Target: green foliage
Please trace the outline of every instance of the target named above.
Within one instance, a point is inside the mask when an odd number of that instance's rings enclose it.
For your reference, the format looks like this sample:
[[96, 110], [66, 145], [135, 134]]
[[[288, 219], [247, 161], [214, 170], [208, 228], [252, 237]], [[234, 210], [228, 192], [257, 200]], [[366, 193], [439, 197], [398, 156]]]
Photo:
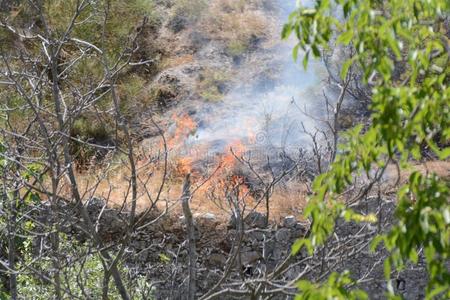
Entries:
[[[44, 5], [42, 11], [45, 22], [39, 19], [37, 7], [30, 2], [14, 1], [14, 5], [0, 12], [0, 18], [23, 34], [33, 35], [40, 34], [45, 37], [64, 42], [58, 58], [61, 81], [59, 87], [64, 98], [64, 103], [69, 109], [80, 106], [80, 96], [87, 97], [94, 91], [95, 101], [83, 108], [83, 115], [69, 114], [68, 123], [74, 127], [69, 129], [72, 137], [94, 143], [108, 141], [110, 136], [112, 100], [105, 81], [105, 67], [97, 51], [89, 50], [80, 43], [75, 43], [69, 39], [83, 40], [94, 45], [106, 53], [109, 61], [116, 61], [120, 65], [129, 59], [131, 40], [137, 33], [138, 28], [146, 17], [148, 23], [141, 31], [143, 37], [150, 30], [154, 30], [159, 21], [154, 0], [108, 1], [45, 0], [37, 3]], [[40, 90], [39, 100], [48, 112], [41, 115], [44, 121], [53, 124], [50, 120], [54, 113], [53, 108], [49, 77], [50, 72], [47, 68], [46, 57], [39, 39], [21, 39], [0, 25], [0, 37], [5, 37], [2, 41], [1, 49], [4, 50], [11, 68], [19, 73], [27, 73], [34, 72], [41, 73], [44, 86]], [[3, 85], [0, 91], [0, 127], [13, 127], [18, 132], [25, 131], [30, 124], [34, 124], [34, 113], [27, 104], [24, 98], [18, 94], [13, 86]], [[128, 69], [118, 75], [118, 88], [123, 90], [124, 99], [120, 103], [122, 111], [126, 117], [145, 106], [145, 94], [136, 92], [146, 81], [137, 75], [129, 76]], [[96, 151], [91, 146], [71, 141], [72, 153], [82, 162], [88, 160]], [[130, 60], [153, 59], [152, 53], [146, 53], [152, 42], [139, 41], [140, 52]], [[16, 59], [21, 51], [25, 51], [32, 61], [37, 61], [35, 70], [24, 58]], [[29, 84], [26, 80], [17, 78], [24, 90], [31, 93]], [[76, 15], [77, 5], [84, 4]], [[30, 127], [33, 131], [38, 125]], [[24, 28], [33, 28], [29, 32]], [[129, 80], [126, 85], [124, 80]], [[65, 36], [69, 29], [69, 35]], [[49, 32], [47, 37], [47, 27]]]
[[[61, 276], [61, 285], [64, 291], [62, 299], [102, 299], [102, 290], [104, 274], [103, 263], [98, 254], [90, 253], [87, 247], [74, 241], [70, 241], [63, 235], [61, 235], [62, 251], [65, 251], [65, 258], [61, 260], [62, 269], [59, 272], [65, 276]], [[54, 293], [54, 285], [32, 273], [20, 272], [18, 278], [18, 289], [19, 295], [33, 295], [33, 300], [40, 300], [53, 299]], [[153, 299], [153, 291], [150, 284], [147, 282], [145, 277], [139, 276], [131, 280], [127, 274], [126, 268], [122, 266], [120, 270], [124, 278], [129, 278], [125, 281], [131, 294], [131, 299]], [[44, 274], [52, 269], [52, 259], [49, 257], [45, 257], [36, 262], [29, 254], [31, 249], [27, 250], [24, 260], [23, 265], [28, 264], [32, 266], [35, 270], [40, 271]], [[108, 299], [122, 299], [117, 290], [112, 279], [109, 282], [109, 288]]]
[[314, 284], [308, 281], [301, 281], [297, 283], [298, 288], [302, 293], [296, 296], [295, 300], [317, 300], [340, 299], [344, 300], [368, 299], [367, 295], [363, 291], [359, 290], [353, 290], [349, 291], [346, 287], [354, 282], [351, 279], [348, 272], [345, 272], [341, 274], [336, 273], [332, 273], [329, 277], [326, 283], [321, 286], [317, 284]]
[[70, 134], [75, 140], [71, 140], [70, 145], [71, 153], [78, 162], [85, 163], [98, 151], [92, 146], [85, 143], [105, 145], [111, 140], [111, 131], [107, 127], [107, 120], [101, 120], [97, 118], [89, 116], [82, 116], [75, 120], [73, 125], [72, 125]]
[[165, 264], [169, 263], [171, 260], [169, 256], [168, 256], [164, 253], [160, 253], [159, 256], [161, 262]]
[[[399, 192], [399, 202], [397, 210], [398, 222], [387, 234], [377, 237], [372, 243], [372, 250], [375, 250], [379, 242], [383, 241], [385, 246], [391, 253], [389, 260], [385, 264], [386, 278], [390, 279], [391, 266], [401, 270], [408, 261], [418, 263], [419, 249], [423, 247], [430, 279], [427, 291], [428, 299], [440, 294], [446, 298], [450, 298], [450, 272], [442, 262], [450, 259], [450, 206], [449, 202], [450, 196], [449, 182], [442, 182], [435, 176], [427, 177], [415, 172], [410, 177], [409, 184], [403, 187]], [[392, 288], [388, 291], [393, 294]]]
[[[13, 251], [20, 256], [27, 255], [30, 251], [31, 240], [27, 237], [29, 233], [34, 231], [35, 227], [35, 223], [30, 217], [30, 213], [36, 206], [41, 204], [41, 199], [38, 193], [30, 191], [27, 192], [23, 189], [23, 196], [17, 190], [17, 186], [15, 182], [21, 180], [27, 181], [34, 180], [40, 181], [42, 178], [41, 174], [42, 170], [42, 166], [37, 163], [22, 165], [22, 171], [18, 171], [18, 164], [13, 160], [7, 158], [8, 146], [0, 140], [0, 174], [3, 179], [0, 189], [0, 239], [3, 243], [0, 243], [0, 255], [5, 255], [8, 251]], [[7, 289], [2, 285], [0, 285], [0, 299], [9, 299]], [[11, 250], [8, 241], [11, 233], [15, 250]], [[8, 176], [11, 180], [5, 180]], [[10, 218], [14, 215], [14, 219]]]
[[[306, 7], [300, 6], [291, 15], [282, 32], [284, 39], [294, 33], [299, 42], [292, 53], [297, 60], [300, 48], [305, 52], [303, 64], [306, 68], [310, 56], [320, 57], [322, 48], [327, 48], [333, 37], [339, 46], [353, 47], [355, 54], [342, 65], [341, 75], [344, 79], [351, 67], [360, 69], [364, 72], [363, 81], [372, 86], [372, 122], [369, 128], [356, 127], [346, 133], [338, 155], [328, 172], [317, 177], [314, 184], [315, 195], [310, 201], [304, 214], [312, 220], [311, 236], [306, 240], [301, 240], [294, 245], [294, 254], [304, 246], [310, 251], [324, 243], [333, 231], [336, 218], [341, 217], [361, 221], [374, 221], [373, 216], [361, 216], [347, 209], [337, 198], [352, 183], [353, 177], [368, 172], [375, 166], [382, 167], [393, 160], [400, 160], [401, 165], [407, 165], [409, 158], [422, 159], [421, 150], [424, 144], [440, 159], [449, 158], [450, 147], [435, 144], [437, 135], [444, 143], [450, 141], [450, 92], [449, 81], [450, 67], [447, 40], [444, 19], [449, 13], [449, 2], [445, 0], [432, 0], [428, 1], [408, 0], [379, 1], [365, 0], [360, 1], [350, 0], [322, 1], [316, 0], [313, 6]], [[396, 213], [398, 222], [387, 235], [375, 237], [376, 242], [382, 240], [391, 254], [386, 263], [386, 275], [389, 280], [390, 267], [400, 270], [406, 261], [417, 262], [417, 251], [420, 246], [424, 246], [429, 276], [427, 297], [432, 298], [439, 294], [449, 299], [450, 281], [444, 263], [449, 257], [449, 185], [436, 177], [427, 177], [414, 173], [411, 177], [408, 185], [399, 190], [398, 196], [400, 201]], [[403, 66], [401, 76], [396, 75], [394, 67], [399, 64]], [[336, 17], [338, 11], [342, 13], [343, 17]]]
[[[55, 287], [53, 283], [55, 253], [46, 251], [45, 247], [40, 249], [42, 255], [37, 256], [33, 247], [33, 240], [38, 232], [44, 229], [54, 233], [52, 229], [30, 217], [31, 212], [43, 204], [38, 193], [22, 191], [24, 193], [15, 193], [15, 188], [11, 187], [12, 191], [2, 190], [5, 186], [0, 187], [0, 194], [6, 196], [7, 201], [0, 201], [0, 208], [2, 212], [0, 216], [0, 240], [4, 241], [8, 239], [7, 228], [11, 211], [7, 204], [16, 200], [15, 211], [17, 222], [11, 225], [14, 229], [16, 254], [18, 258], [15, 268], [17, 272], [17, 283], [19, 299], [28, 299], [41, 300], [54, 299], [55, 293]], [[60, 284], [62, 292], [62, 299], [102, 299], [103, 292], [104, 264], [98, 251], [87, 245], [78, 241], [72, 236], [68, 236], [62, 233], [57, 233], [59, 242], [58, 257], [60, 268]], [[154, 299], [152, 286], [144, 276], [131, 276], [127, 267], [119, 264], [119, 270], [133, 300]], [[24, 180], [41, 180], [40, 174], [43, 168], [40, 164], [28, 164], [20, 174]], [[13, 170], [15, 166], [14, 162], [5, 158], [7, 146], [0, 141], [0, 174]], [[108, 299], [122, 299], [117, 290], [112, 279], [109, 282]], [[5, 287], [0, 286], [0, 299], [10, 299]], [[5, 248], [8, 243], [0, 243], [0, 252], [6, 252], [10, 250]], [[46, 240], [48, 234], [37, 234]], [[21, 194], [25, 194], [22, 198]]]
[[[127, 42], [128, 36], [138, 24], [142, 21], [145, 16], [150, 24], [159, 24], [160, 22], [153, 0], [136, 0], [124, 1], [116, 0], [108, 1], [104, 0], [96, 1], [86, 1], [82, 2], [74, 0], [47, 0], [43, 2], [43, 12], [50, 30], [55, 38], [60, 37], [69, 27], [69, 25], [76, 11], [77, 6], [81, 3], [85, 4], [80, 11], [77, 20], [77, 24], [73, 28], [73, 33], [72, 37], [84, 40], [97, 46], [108, 50], [108, 54], [115, 56]], [[35, 8], [27, 2], [19, 1], [15, 5], [8, 10], [0, 12], [0, 16], [7, 18], [9, 22], [20, 28], [37, 27], [44, 30]], [[5, 43], [2, 47], [14, 47], [14, 37], [6, 30], [0, 29], [0, 36]], [[103, 40], [107, 45], [101, 45]], [[102, 29], [105, 24], [105, 30]]]
[[150, 94], [146, 86], [146, 81], [141, 77], [139, 75], [133, 74], [122, 79], [120, 84], [117, 90], [119, 94], [120, 98], [120, 104], [119, 104], [122, 115], [131, 118], [136, 115], [137, 112], [141, 111], [146, 108], [154, 99]]
[[27, 127], [29, 121], [28, 115], [30, 111], [26, 104], [24, 99], [19, 96], [16, 91], [10, 88], [4, 88], [0, 89], [0, 127], [5, 128], [10, 125], [13, 125], [18, 131], [23, 130]]
[[[159, 23], [155, 9], [155, 5], [152, 0], [133, 0], [124, 2], [119, 0], [107, 1], [93, 1], [82, 10], [78, 19], [86, 21], [78, 23], [73, 29], [73, 36], [79, 39], [85, 40], [96, 45], [109, 50], [109, 55], [118, 55], [117, 51], [121, 49], [127, 42], [128, 36], [133, 29], [141, 22], [144, 17], [148, 18], [150, 23]], [[45, 11], [47, 19], [50, 20], [50, 25], [56, 34], [60, 35], [64, 33], [74, 13], [79, 1], [71, 0], [59, 0], [55, 1], [45, 1]], [[107, 45], [99, 45], [103, 40]], [[105, 24], [105, 31], [102, 30]], [[106, 23], [104, 17], [107, 16]]]
[[71, 133], [71, 136], [75, 137], [82, 140], [89, 141], [103, 141], [109, 138], [109, 134], [106, 125], [99, 120], [93, 120], [84, 116], [79, 118], [74, 122]]

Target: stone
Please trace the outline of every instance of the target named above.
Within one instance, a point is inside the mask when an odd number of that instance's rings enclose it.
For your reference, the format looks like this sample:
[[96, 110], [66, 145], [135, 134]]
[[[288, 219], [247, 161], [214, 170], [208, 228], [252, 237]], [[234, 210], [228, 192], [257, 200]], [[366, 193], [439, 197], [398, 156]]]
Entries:
[[264, 233], [260, 231], [252, 231], [248, 233], [248, 239], [252, 241], [254, 240], [259, 241], [263, 241], [264, 239]]
[[267, 220], [266, 216], [258, 212], [252, 211], [254, 212], [250, 212], [245, 219], [245, 223], [249, 226], [252, 227], [261, 228], [265, 228], [267, 224]]
[[214, 253], [210, 255], [209, 254], [208, 261], [212, 266], [219, 268], [223, 268], [225, 265], [227, 260], [223, 254]]
[[168, 22], [167, 26], [175, 33], [178, 33], [183, 30], [185, 29], [189, 22], [188, 18], [182, 14], [177, 14]]
[[122, 214], [117, 210], [106, 207], [106, 203], [103, 199], [94, 197], [89, 200], [85, 205], [89, 215], [92, 219], [99, 222], [98, 231], [102, 238], [109, 238], [113, 235], [122, 233], [126, 225]]
[[290, 228], [294, 227], [297, 223], [297, 221], [295, 217], [291, 215], [287, 216], [283, 219], [283, 226], [286, 227]]
[[276, 261], [277, 261], [281, 260], [284, 256], [284, 252], [281, 248], [277, 247], [275, 247], [272, 253], [272, 259]]
[[243, 266], [250, 265], [257, 262], [261, 257], [260, 253], [259, 253], [255, 251], [248, 251], [250, 252], [245, 252], [241, 254], [241, 263]]
[[146, 242], [147, 241], [142, 241], [139, 240], [132, 242], [132, 245], [135, 249], [140, 250], [145, 249], [147, 245]]
[[149, 254], [149, 253], [148, 249], [145, 249], [137, 253], [137, 260], [141, 262], [147, 262]]
[[278, 243], [279, 242], [285, 243], [289, 242], [289, 241], [291, 237], [291, 233], [289, 229], [287, 228], [282, 228], [276, 232], [275, 237]]
[[276, 242], [274, 240], [270, 240], [265, 243], [264, 244], [264, 250], [266, 257], [268, 257], [272, 256], [273, 253], [277, 246]]
[[[266, 226], [266, 216], [258, 212], [252, 211], [254, 212], [250, 212], [245, 218], [244, 221], [245, 225], [251, 228], [265, 228]], [[230, 228], [236, 228], [236, 219], [234, 215], [232, 215], [228, 224], [229, 229]]]
[[204, 219], [210, 221], [214, 221], [218, 218], [215, 217], [217, 216], [211, 213], [206, 213], [202, 216], [200, 216]]

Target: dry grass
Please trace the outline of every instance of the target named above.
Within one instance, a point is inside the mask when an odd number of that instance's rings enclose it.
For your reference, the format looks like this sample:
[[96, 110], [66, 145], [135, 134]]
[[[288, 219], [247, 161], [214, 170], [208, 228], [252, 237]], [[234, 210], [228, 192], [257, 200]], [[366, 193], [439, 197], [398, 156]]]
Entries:
[[[107, 199], [110, 207], [129, 209], [130, 196], [129, 191], [129, 170], [123, 165], [118, 164], [107, 172], [99, 169], [95, 171], [81, 173], [77, 174], [81, 188], [84, 192], [86, 200], [93, 196]], [[276, 188], [270, 200], [270, 207], [271, 221], [280, 222], [286, 215], [292, 215], [301, 221], [303, 209], [306, 205], [308, 194], [306, 185], [301, 182], [292, 182]], [[226, 221], [229, 217], [230, 211], [225, 199], [212, 201], [209, 192], [208, 184], [213, 185], [220, 181], [224, 173], [219, 171], [205, 187], [198, 190], [192, 199], [191, 206], [194, 213], [200, 215], [207, 213], [214, 213], [219, 220]], [[143, 182], [147, 182], [146, 187], [152, 196], [156, 194], [162, 179], [162, 170], [149, 163], [145, 158], [138, 162], [140, 186], [138, 201], [138, 211], [142, 211], [149, 207], [150, 201], [147, 193], [143, 188]], [[162, 211], [167, 203], [171, 208], [171, 215], [181, 215], [181, 209], [178, 201], [182, 191], [183, 178], [181, 175], [177, 177], [171, 176], [164, 188], [159, 206]], [[434, 172], [444, 178], [450, 178], [450, 162], [442, 161], [434, 161], [414, 166], [412, 170], [418, 170], [423, 173]], [[247, 212], [256, 205], [256, 200], [249, 196], [245, 199]], [[256, 210], [265, 213], [265, 203], [263, 201]], [[409, 172], [402, 173], [402, 183], [406, 182]], [[396, 173], [392, 166], [388, 168], [388, 174]], [[194, 181], [194, 187], [202, 181]], [[209, 174], [200, 174], [206, 177]], [[101, 178], [100, 183], [96, 182]], [[176, 166], [172, 163], [172, 167]]]
[[260, 10], [255, 9], [254, 1], [232, 0], [215, 0], [211, 2], [207, 16], [203, 21], [202, 26], [210, 38], [223, 41], [226, 45], [230, 55], [239, 56], [248, 50], [256, 40], [267, 38], [271, 32], [271, 20]]
[[188, 64], [194, 62], [194, 58], [192, 54], [185, 54], [187, 55], [175, 56], [171, 56], [166, 58], [161, 62], [160, 67], [162, 69], [167, 69], [178, 66]]
[[177, 0], [175, 5], [174, 6], [174, 14], [179, 15], [181, 15], [187, 18], [191, 21], [196, 21], [201, 17], [208, 6], [208, 0]]
[[449, 180], [450, 178], [450, 161], [430, 161], [422, 163], [413, 165], [408, 169], [403, 169], [399, 175], [397, 168], [394, 164], [389, 165], [386, 170], [384, 178], [387, 186], [394, 186], [398, 179], [398, 184], [404, 184], [408, 181], [409, 177], [413, 171], [418, 171], [423, 174], [429, 174], [434, 173], [441, 178]]
[[[116, 164], [110, 165], [107, 169], [99, 168], [77, 173], [79, 186], [86, 201], [92, 197], [98, 197], [106, 200], [109, 207], [118, 209], [122, 208], [126, 210], [130, 208], [131, 199], [129, 178], [130, 172], [125, 163], [125, 158], [118, 158]], [[204, 183], [203, 179], [211, 174], [199, 174], [193, 178], [193, 189], [200, 184], [205, 184], [194, 194], [191, 204], [192, 211], [199, 216], [207, 213], [213, 213], [219, 221], [227, 222], [231, 212], [224, 197], [213, 201], [210, 194], [211, 188], [219, 190], [217, 195], [221, 195], [220, 183], [228, 172], [224, 169], [218, 171], [210, 181]], [[271, 221], [280, 222], [284, 216], [293, 215], [300, 219], [303, 208], [306, 204], [307, 192], [306, 186], [299, 182], [293, 182], [286, 185], [277, 187], [270, 200], [270, 207]], [[161, 167], [150, 163], [148, 159], [142, 157], [138, 164], [139, 176], [139, 186], [137, 204], [138, 212], [142, 212], [151, 205], [150, 194], [153, 198], [156, 195], [161, 183], [163, 174]], [[164, 189], [158, 206], [161, 211], [165, 209], [166, 205], [170, 206], [171, 215], [181, 215], [181, 209], [179, 201], [182, 192], [183, 178], [181, 175], [177, 177], [170, 176]], [[249, 195], [245, 198], [246, 208], [245, 213], [250, 212], [257, 204], [256, 200]], [[265, 213], [265, 203], [261, 201], [256, 210]], [[62, 192], [68, 194], [70, 190], [68, 183]], [[170, 170], [170, 174], [175, 165], [172, 161]]]
[[229, 71], [220, 69], [207, 69], [200, 73], [200, 80], [197, 85], [196, 89], [198, 94], [204, 99], [208, 101], [218, 101], [222, 99], [226, 91], [228, 85], [232, 78], [232, 75]]

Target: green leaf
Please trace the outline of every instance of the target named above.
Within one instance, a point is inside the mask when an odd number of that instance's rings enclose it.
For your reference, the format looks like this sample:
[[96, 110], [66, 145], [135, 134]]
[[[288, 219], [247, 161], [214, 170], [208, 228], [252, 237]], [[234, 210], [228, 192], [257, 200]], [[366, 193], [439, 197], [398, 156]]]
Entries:
[[386, 259], [384, 262], [384, 277], [388, 280], [390, 280], [391, 276], [391, 264], [389, 259]]
[[308, 50], [305, 54], [304, 58], [303, 59], [303, 66], [306, 71], [307, 68], [309, 59], [310, 51]]
[[340, 75], [342, 79], [345, 79], [348, 73], [349, 69], [352, 65], [353, 63], [353, 59], [350, 59], [346, 60], [342, 66], [341, 73]]
[[311, 47], [313, 51], [313, 55], [317, 58], [321, 56], [321, 53], [319, 49], [316, 44], [312, 44]]
[[310, 240], [306, 239], [297, 239], [294, 243], [291, 250], [291, 254], [295, 256], [296, 255], [297, 255], [302, 248], [305, 246], [309, 254], [311, 255], [313, 251], [313, 248]]
[[298, 54], [300, 45], [298, 43], [293, 49], [293, 57], [294, 61], [297, 61], [298, 59]]
[[169, 263], [171, 261], [170, 257], [169, 257], [165, 254], [164, 253], [160, 253], [159, 256], [161, 262], [165, 263]]
[[384, 236], [380, 235], [376, 235], [372, 240], [370, 244], [370, 251], [374, 253], [376, 250], [376, 249], [380, 243], [384, 240]]
[[289, 24], [285, 24], [283, 27], [281, 37], [282, 35], [282, 39], [286, 39], [291, 35], [292, 31], [292, 26]]

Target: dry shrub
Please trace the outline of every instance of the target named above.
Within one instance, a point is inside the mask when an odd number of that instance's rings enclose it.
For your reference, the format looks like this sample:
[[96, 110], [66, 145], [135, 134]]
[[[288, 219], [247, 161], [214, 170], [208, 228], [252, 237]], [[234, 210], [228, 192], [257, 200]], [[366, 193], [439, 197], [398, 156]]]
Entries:
[[135, 74], [120, 79], [121, 81], [117, 89], [120, 101], [120, 107], [121, 113], [127, 117], [131, 117], [134, 116], [143, 109], [147, 107], [152, 102], [148, 88], [146, 86], [146, 80], [139, 76]]
[[161, 62], [160, 67], [162, 69], [166, 69], [183, 65], [188, 64], [194, 62], [194, 58], [192, 54], [185, 54], [187, 55], [177, 56], [173, 56], [167, 57]]
[[213, 0], [209, 8], [208, 17], [205, 18], [203, 26], [210, 38], [226, 42], [228, 53], [233, 56], [238, 56], [246, 52], [253, 44], [259, 40], [267, 38], [270, 32], [270, 21], [261, 10], [254, 10], [254, 1], [232, 0]]
[[173, 17], [178, 16], [185, 18], [190, 21], [193, 22], [198, 20], [202, 15], [204, 11], [208, 6], [208, 0], [177, 0], [175, 5], [174, 6]]
[[78, 166], [87, 166], [93, 157], [101, 160], [108, 151], [103, 148], [97, 148], [91, 145], [107, 146], [111, 146], [115, 144], [113, 136], [113, 120], [107, 116], [103, 116], [92, 113], [86, 113], [76, 119], [72, 125], [70, 132], [70, 136], [74, 139], [70, 141], [69, 149]]
[[205, 100], [210, 101], [220, 101], [224, 95], [227, 91], [228, 85], [232, 77], [230, 73], [226, 70], [214, 69], [205, 69], [200, 75], [200, 80], [197, 86], [197, 91]]
[[176, 98], [178, 94], [178, 93], [173, 85], [165, 84], [159, 84], [159, 83], [152, 86], [148, 99], [149, 99], [149, 103], [153, 103], [157, 105], [158, 107], [163, 109], [168, 107], [170, 106], [170, 102]]

